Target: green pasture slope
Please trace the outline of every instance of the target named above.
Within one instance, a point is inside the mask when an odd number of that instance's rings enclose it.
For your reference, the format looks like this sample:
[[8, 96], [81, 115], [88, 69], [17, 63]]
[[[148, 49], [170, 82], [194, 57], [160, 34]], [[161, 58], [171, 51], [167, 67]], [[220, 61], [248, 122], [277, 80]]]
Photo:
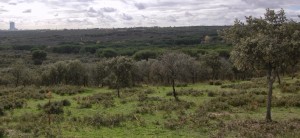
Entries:
[[[266, 136], [287, 137], [294, 137], [299, 136], [300, 121], [300, 94], [298, 91], [300, 87], [299, 80], [285, 78], [283, 85], [276, 84], [274, 88], [274, 95], [272, 115], [275, 122], [271, 124], [264, 124], [265, 111], [266, 89], [264, 86], [265, 78], [260, 78], [249, 81], [237, 82], [222, 82], [222, 84], [212, 85], [205, 83], [177, 86], [177, 91], [180, 96], [180, 102], [175, 102], [170, 94], [171, 88], [166, 86], [152, 86], [144, 85], [139, 87], [123, 89], [121, 93], [121, 98], [116, 98], [116, 94], [115, 90], [104, 88], [85, 88], [84, 92], [79, 94], [62, 96], [57, 94], [52, 94], [51, 102], [66, 100], [70, 101], [71, 105], [63, 108], [64, 113], [59, 115], [53, 115], [50, 124], [46, 121], [48, 116], [41, 116], [34, 119], [30, 119], [44, 112], [38, 106], [48, 103], [49, 99], [39, 100], [28, 100], [24, 108], [7, 111], [5, 115], [1, 117], [1, 127], [9, 130], [8, 137], [21, 137], [37, 135], [40, 137], [49, 137], [53, 136], [64, 137], [88, 138], [97, 137], [199, 137], [215, 137], [219, 136], [232, 137], [262, 137]], [[93, 103], [89, 106], [83, 106], [84, 100], [77, 100], [86, 97], [100, 95], [104, 93], [111, 93], [112, 101]], [[107, 123], [99, 121], [100, 124], [95, 124], [96, 119], [89, 122], [86, 118], [98, 116], [106, 119]], [[28, 129], [40, 123], [46, 127], [45, 130], [36, 132]], [[120, 121], [115, 121], [121, 118]]]

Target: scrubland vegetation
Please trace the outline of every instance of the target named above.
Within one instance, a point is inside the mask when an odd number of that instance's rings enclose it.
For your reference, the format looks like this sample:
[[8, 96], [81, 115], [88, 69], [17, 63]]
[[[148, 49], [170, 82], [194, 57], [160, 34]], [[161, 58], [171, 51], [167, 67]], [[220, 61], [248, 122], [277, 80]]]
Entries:
[[53, 31], [47, 30], [11, 32], [1, 32], [0, 69], [0, 137], [256, 137], [298, 137], [300, 128], [300, 83], [299, 64], [300, 42], [299, 23], [286, 19], [283, 9], [277, 12], [268, 9], [264, 18], [246, 17], [246, 23], [237, 20], [233, 26], [223, 27], [191, 27], [169, 28], [138, 28], [116, 29], [72, 30]]

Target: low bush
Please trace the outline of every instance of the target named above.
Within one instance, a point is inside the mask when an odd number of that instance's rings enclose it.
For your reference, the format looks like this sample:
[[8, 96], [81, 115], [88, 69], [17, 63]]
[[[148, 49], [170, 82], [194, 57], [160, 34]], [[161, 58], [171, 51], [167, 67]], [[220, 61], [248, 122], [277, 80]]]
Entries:
[[164, 127], [171, 130], [176, 130], [181, 128], [185, 125], [181, 124], [183, 123], [181, 122], [176, 119], [167, 119], [164, 123]]
[[64, 113], [63, 106], [62, 102], [57, 102], [58, 101], [54, 102], [49, 102], [42, 106], [42, 108], [46, 114], [62, 114]]
[[5, 114], [4, 108], [2, 107], [0, 107], [0, 116], [4, 116]]
[[253, 82], [245, 82], [241, 83], [235, 83], [231, 84], [221, 85], [221, 88], [230, 88], [234, 89], [247, 90], [253, 88], [262, 88], [266, 87], [266, 84], [262, 84]]
[[61, 101], [62, 105], [65, 106], [70, 106], [71, 104], [71, 102], [69, 100], [65, 99]]
[[218, 95], [216, 92], [210, 91], [206, 94], [210, 97], [214, 97]]
[[157, 106], [158, 111], [159, 110], [166, 111], [172, 111], [183, 110], [190, 109], [190, 108], [195, 106], [195, 103], [191, 102], [183, 101], [184, 100], [179, 101], [169, 100], [163, 100], [165, 101], [161, 101]]
[[273, 101], [273, 105], [277, 107], [300, 107], [300, 95], [294, 95], [292, 96], [286, 96], [279, 98], [274, 98]]
[[187, 87], [189, 85], [185, 83], [186, 84], [177, 84], [176, 87]]
[[0, 138], [4, 138], [6, 136], [6, 132], [4, 128], [0, 127]]
[[218, 80], [213, 80], [215, 81], [210, 80], [212, 81], [209, 81], [209, 85], [214, 85], [218, 86], [222, 85], [222, 81]]
[[281, 92], [286, 93], [297, 93], [300, 89], [300, 83], [299, 82], [293, 83], [287, 83], [283, 82], [279, 85], [277, 86], [280, 88]]
[[95, 95], [84, 97], [80, 97], [82, 98], [78, 97], [79, 98], [75, 99], [80, 106], [79, 108], [91, 108], [93, 104], [101, 104], [106, 108], [113, 107], [115, 106], [114, 102], [114, 98], [112, 94], [110, 93], [99, 93], [97, 94], [93, 94]]
[[125, 116], [121, 114], [110, 115], [100, 114], [96, 114], [96, 115], [89, 117], [84, 117], [84, 122], [85, 124], [93, 126], [98, 128], [103, 127], [116, 127], [121, 125], [121, 123], [127, 120]]
[[[176, 92], [178, 96], [192, 96], [196, 97], [203, 96], [205, 92], [206, 93], [210, 91], [206, 90], [197, 90], [190, 88], [192, 89], [182, 89]], [[173, 92], [171, 91], [166, 94], [168, 96], [173, 96]]]
[[77, 94], [82, 93], [86, 90], [85, 89], [79, 86], [73, 86], [66, 85], [62, 86], [58, 86], [49, 88], [47, 89], [52, 92], [61, 96], [68, 95], [73, 95]]
[[277, 122], [267, 123], [265, 121], [255, 120], [242, 120], [232, 121], [228, 123], [225, 124], [214, 137], [224, 137], [228, 136], [233, 137], [249, 137], [256, 138], [277, 137], [287, 137], [285, 136], [292, 137], [298, 137], [300, 133], [299, 134], [300, 124], [300, 120], [298, 119], [292, 119], [294, 120], [281, 121]]
[[79, 104], [79, 108], [92, 108], [92, 106], [91, 102], [85, 101], [81, 101], [81, 102], [77, 104]]
[[142, 92], [146, 94], [152, 94], [156, 92], [152, 89], [147, 89]]

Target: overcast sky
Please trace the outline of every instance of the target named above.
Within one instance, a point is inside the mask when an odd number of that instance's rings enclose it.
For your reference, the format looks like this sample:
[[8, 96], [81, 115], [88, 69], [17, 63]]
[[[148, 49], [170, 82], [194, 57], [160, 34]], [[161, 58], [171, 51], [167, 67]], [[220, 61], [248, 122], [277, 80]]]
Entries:
[[300, 15], [300, 0], [0, 0], [0, 29], [9, 29], [9, 21], [15, 21], [17, 29], [55, 29], [72, 28], [76, 29], [95, 28], [129, 27], [150, 26], [187, 26], [210, 25], [228, 25], [232, 24], [235, 18], [242, 19], [247, 15], [262, 16], [266, 8], [279, 9], [283, 7], [289, 17], [298, 20], [297, 15]]

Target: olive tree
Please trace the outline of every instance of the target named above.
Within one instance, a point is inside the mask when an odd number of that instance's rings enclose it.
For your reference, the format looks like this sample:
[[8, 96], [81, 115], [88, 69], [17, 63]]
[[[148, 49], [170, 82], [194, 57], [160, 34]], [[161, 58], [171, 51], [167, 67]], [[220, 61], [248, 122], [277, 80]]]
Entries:
[[219, 55], [217, 53], [213, 52], [213, 53], [206, 54], [201, 57], [201, 60], [203, 60], [205, 65], [211, 69], [212, 70], [211, 75], [211, 79], [214, 80], [218, 79], [219, 77], [220, 72], [221, 68], [221, 63]]
[[108, 76], [109, 70], [108, 62], [104, 60], [99, 61], [101, 62], [95, 63], [97, 64], [93, 67], [92, 74], [92, 78], [94, 82], [94, 83], [96, 86], [100, 86], [100, 84], [102, 88], [104, 85], [104, 81], [107, 76]]
[[166, 74], [170, 77], [171, 82], [173, 91], [173, 95], [176, 101], [179, 101], [179, 99], [177, 96], [177, 94], [175, 88], [175, 82], [180, 76], [181, 75], [186, 71], [187, 64], [189, 60], [191, 57], [185, 54], [181, 53], [171, 52], [166, 52], [168, 53], [164, 53], [160, 58], [160, 60], [164, 69]]
[[73, 60], [75, 61], [70, 61], [70, 63], [68, 63], [67, 68], [66, 76], [65, 81], [66, 79], [66, 84], [78, 85], [82, 85], [87, 86], [88, 82], [88, 76], [86, 67], [78, 60]]
[[42, 64], [45, 59], [46, 61], [47, 55], [47, 53], [45, 51], [41, 50], [34, 50], [32, 53], [32, 60], [33, 60], [35, 65], [41, 65]]
[[20, 60], [18, 61], [17, 61], [14, 63], [12, 65], [9, 72], [10, 72], [11, 77], [13, 84], [14, 82], [15, 87], [18, 87], [23, 81], [25, 75], [26, 77], [25, 73], [26, 75], [26, 70], [27, 68], [24, 62]]
[[132, 73], [134, 66], [133, 60], [130, 58], [122, 56], [120, 56], [118, 57], [112, 58], [109, 62], [109, 67], [111, 71], [110, 75], [108, 75], [108, 77], [110, 80], [110, 81], [114, 86], [117, 90], [117, 94], [120, 99], [120, 90], [121, 88], [128, 87], [132, 86], [133, 82], [132, 81]]
[[234, 66], [241, 70], [253, 69], [260, 70], [265, 70], [267, 73], [268, 90], [267, 103], [266, 121], [268, 122], [272, 121], [271, 114], [272, 90], [273, 84], [275, 77], [275, 72], [278, 67], [288, 60], [296, 60], [289, 58], [288, 46], [291, 42], [291, 38], [285, 34], [294, 33], [295, 30], [291, 32], [287, 32], [284, 26], [289, 24], [285, 14], [284, 9], [277, 12], [273, 10], [267, 9], [264, 18], [255, 18], [251, 16], [246, 17], [246, 23], [236, 20], [233, 26], [220, 32], [221, 36], [226, 40], [230, 42], [234, 45], [233, 49], [231, 53], [231, 59], [233, 62]]

